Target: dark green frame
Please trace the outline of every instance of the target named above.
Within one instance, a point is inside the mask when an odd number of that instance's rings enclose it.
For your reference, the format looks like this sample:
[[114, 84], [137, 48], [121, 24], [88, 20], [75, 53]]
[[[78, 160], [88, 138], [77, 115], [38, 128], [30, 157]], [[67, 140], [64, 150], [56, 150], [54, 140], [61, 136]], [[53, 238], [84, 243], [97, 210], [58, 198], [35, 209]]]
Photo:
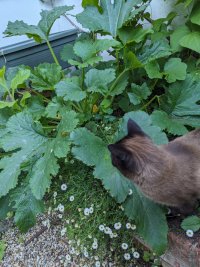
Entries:
[[[28, 41], [21, 42], [11, 45], [4, 47], [0, 47], [0, 69], [4, 64], [8, 68], [17, 66], [22, 64], [27, 65], [32, 67], [36, 66], [41, 63], [46, 62], [53, 63], [54, 61], [46, 44], [47, 43], [38, 44], [32, 40], [26, 40]], [[62, 48], [65, 44], [74, 42], [77, 36], [77, 32], [76, 28], [71, 30], [64, 31], [49, 35], [51, 36], [49, 38], [53, 49], [62, 67], [65, 68], [69, 66], [66, 62], [63, 62], [60, 58], [60, 52]]]

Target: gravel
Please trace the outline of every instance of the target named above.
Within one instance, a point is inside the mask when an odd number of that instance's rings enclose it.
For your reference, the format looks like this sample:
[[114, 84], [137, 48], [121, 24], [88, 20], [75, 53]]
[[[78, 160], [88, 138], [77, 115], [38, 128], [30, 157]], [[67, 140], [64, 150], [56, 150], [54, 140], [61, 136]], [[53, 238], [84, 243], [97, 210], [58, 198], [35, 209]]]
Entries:
[[58, 267], [67, 266], [73, 267], [76, 266], [83, 266], [80, 257], [75, 257], [69, 263], [66, 259], [66, 256], [71, 252], [71, 248], [65, 235], [61, 237], [61, 231], [64, 227], [62, 222], [57, 220], [54, 218], [46, 218], [42, 216], [38, 218], [38, 224], [30, 230], [25, 234], [21, 234], [13, 225], [10, 225], [9, 229], [3, 234], [2, 239], [7, 245], [6, 251], [3, 260], [0, 264], [1, 267], [53, 267], [60, 266]]

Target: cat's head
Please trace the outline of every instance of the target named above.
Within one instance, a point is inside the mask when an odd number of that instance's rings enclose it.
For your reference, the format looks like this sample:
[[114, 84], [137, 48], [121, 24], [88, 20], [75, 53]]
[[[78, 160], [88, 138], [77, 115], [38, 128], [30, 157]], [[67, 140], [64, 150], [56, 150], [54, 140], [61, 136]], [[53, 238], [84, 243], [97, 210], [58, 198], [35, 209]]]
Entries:
[[149, 137], [141, 128], [136, 122], [129, 118], [127, 125], [128, 134], [122, 139], [114, 144], [107, 145], [111, 154], [112, 164], [125, 176], [131, 179], [141, 174], [144, 170], [147, 165], [154, 161], [157, 157], [157, 148]]

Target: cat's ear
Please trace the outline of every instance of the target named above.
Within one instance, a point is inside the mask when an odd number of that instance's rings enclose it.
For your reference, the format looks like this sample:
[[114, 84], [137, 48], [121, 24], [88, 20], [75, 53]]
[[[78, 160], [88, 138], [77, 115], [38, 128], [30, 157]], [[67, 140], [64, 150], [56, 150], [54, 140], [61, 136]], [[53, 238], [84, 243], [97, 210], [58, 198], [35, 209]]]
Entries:
[[136, 136], [134, 135], [146, 136], [146, 135], [141, 128], [134, 120], [130, 119], [129, 118], [127, 125], [128, 136]]

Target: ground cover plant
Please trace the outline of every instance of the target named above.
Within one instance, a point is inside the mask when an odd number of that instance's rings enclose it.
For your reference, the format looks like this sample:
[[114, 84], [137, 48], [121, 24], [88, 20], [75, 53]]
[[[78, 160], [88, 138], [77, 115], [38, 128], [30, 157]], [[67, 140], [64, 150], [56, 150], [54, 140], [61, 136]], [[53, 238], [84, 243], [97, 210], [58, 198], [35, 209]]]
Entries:
[[[200, 127], [200, 71], [199, 67], [200, 39], [200, 4], [196, 1], [186, 1], [185, 5], [191, 9], [184, 24], [178, 27], [173, 27], [173, 21], [178, 15], [173, 11], [165, 18], [154, 20], [146, 10], [151, 1], [140, 0], [100, 1], [86, 1], [81, 2], [84, 8], [83, 12], [77, 15], [77, 19], [87, 30], [79, 35], [74, 45], [66, 45], [61, 52], [62, 59], [75, 67], [67, 71], [62, 70], [49, 42], [49, 34], [54, 21], [63, 14], [70, 11], [72, 7], [57, 7], [49, 11], [42, 11], [38, 25], [29, 25], [22, 21], [9, 22], [5, 32], [5, 36], [25, 35], [39, 43], [43, 41], [47, 43], [55, 63], [43, 63], [33, 69], [27, 66], [20, 66], [10, 69], [0, 68], [0, 145], [1, 149], [0, 154], [0, 219], [4, 218], [11, 212], [20, 231], [25, 231], [35, 224], [36, 215], [44, 211], [44, 195], [51, 190], [51, 183], [58, 178], [59, 169], [63, 167], [62, 162], [72, 157], [82, 162], [93, 170], [93, 176], [101, 181], [102, 185], [123, 208], [127, 217], [136, 227], [137, 234], [142, 237], [157, 254], [162, 254], [167, 246], [167, 232], [166, 209], [154, 203], [141, 194], [138, 188], [124, 177], [112, 166], [107, 145], [114, 142], [126, 134], [126, 125], [129, 118], [133, 118], [153, 140], [157, 144], [167, 143], [169, 137], [185, 134], [194, 127]], [[106, 51], [113, 57], [106, 62], [101, 54]], [[80, 191], [84, 188], [85, 180], [83, 179]]]

